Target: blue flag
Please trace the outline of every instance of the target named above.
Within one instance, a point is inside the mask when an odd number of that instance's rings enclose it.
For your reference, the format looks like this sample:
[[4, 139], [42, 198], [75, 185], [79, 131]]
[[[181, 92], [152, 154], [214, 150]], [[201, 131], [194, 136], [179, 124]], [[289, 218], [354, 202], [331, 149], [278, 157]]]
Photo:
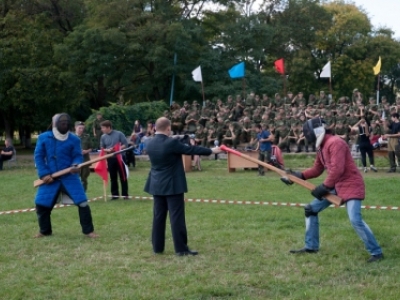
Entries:
[[231, 78], [243, 78], [245, 75], [245, 62], [242, 62], [238, 64], [233, 66], [228, 72]]

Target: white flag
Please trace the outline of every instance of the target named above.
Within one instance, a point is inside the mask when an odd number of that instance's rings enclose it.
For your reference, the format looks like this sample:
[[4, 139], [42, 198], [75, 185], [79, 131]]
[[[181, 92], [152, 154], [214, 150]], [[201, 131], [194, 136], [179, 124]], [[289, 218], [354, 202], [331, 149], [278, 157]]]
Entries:
[[331, 62], [328, 62], [323, 68], [320, 75], [320, 78], [331, 78]]
[[194, 81], [198, 82], [202, 82], [202, 79], [201, 66], [198, 67], [192, 71], [192, 76]]

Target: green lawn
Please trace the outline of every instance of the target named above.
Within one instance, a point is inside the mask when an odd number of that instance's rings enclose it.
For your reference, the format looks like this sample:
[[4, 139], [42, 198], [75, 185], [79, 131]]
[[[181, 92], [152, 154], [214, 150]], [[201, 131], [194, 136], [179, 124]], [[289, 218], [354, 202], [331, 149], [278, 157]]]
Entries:
[[[175, 257], [169, 228], [167, 228], [166, 254], [153, 256], [150, 241], [152, 206], [151, 200], [123, 200], [106, 202], [98, 200], [91, 204], [96, 231], [101, 237], [95, 240], [88, 239], [80, 233], [77, 209], [73, 207], [55, 209], [52, 214], [54, 236], [37, 240], [31, 237], [38, 231], [35, 212], [0, 215], [0, 278], [0, 299], [399, 299], [398, 283], [400, 259], [400, 240], [398, 230], [399, 211], [363, 210], [364, 219], [371, 227], [384, 250], [385, 258], [382, 262], [371, 264], [365, 262], [369, 256], [348, 221], [345, 209], [328, 209], [321, 214], [321, 248], [318, 254], [294, 256], [288, 253], [289, 249], [303, 246], [304, 230], [304, 213], [302, 208], [254, 205], [187, 203], [186, 208], [190, 247], [199, 251], [201, 255], [194, 257]], [[255, 171], [238, 171], [229, 175], [226, 170], [226, 161], [203, 161], [203, 172], [187, 173], [189, 191], [186, 198], [268, 201], [306, 203], [311, 199], [309, 192], [298, 186], [286, 187], [274, 173], [268, 172], [265, 177], [257, 177]], [[1, 172], [0, 211], [33, 207], [34, 191], [32, 184], [36, 177], [32, 162], [27, 159], [18, 161], [18, 167]], [[399, 174], [387, 174], [381, 169], [379, 173], [366, 173], [367, 197], [365, 205], [400, 205], [398, 191]], [[149, 168], [149, 162], [139, 162], [129, 178], [129, 193], [133, 196], [150, 196], [142, 191]], [[90, 178], [88, 198], [102, 196], [102, 184], [99, 176], [92, 174]], [[298, 156], [286, 160], [286, 165], [296, 168], [312, 164], [312, 159]], [[377, 161], [377, 166], [387, 166], [384, 159]], [[319, 184], [321, 179], [312, 181]]]

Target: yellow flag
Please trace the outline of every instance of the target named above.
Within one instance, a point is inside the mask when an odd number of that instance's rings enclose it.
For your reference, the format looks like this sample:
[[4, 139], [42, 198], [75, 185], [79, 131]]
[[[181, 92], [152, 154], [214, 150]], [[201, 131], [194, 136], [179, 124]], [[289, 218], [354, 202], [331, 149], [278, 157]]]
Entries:
[[379, 59], [375, 67], [373, 67], [374, 75], [378, 75], [380, 73], [381, 67], [381, 58], [379, 55]]

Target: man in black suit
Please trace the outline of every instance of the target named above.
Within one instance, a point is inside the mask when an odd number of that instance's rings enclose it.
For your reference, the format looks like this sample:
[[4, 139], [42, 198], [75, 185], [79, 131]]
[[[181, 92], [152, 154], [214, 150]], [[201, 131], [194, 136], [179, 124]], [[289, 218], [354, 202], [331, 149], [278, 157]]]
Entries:
[[146, 192], [153, 195], [154, 202], [153, 213], [152, 243], [154, 253], [159, 254], [163, 253], [165, 244], [165, 234], [167, 213], [170, 212], [170, 220], [172, 233], [176, 255], [180, 256], [191, 255], [198, 255], [197, 251], [190, 250], [187, 244], [187, 234], [185, 218], [184, 193], [187, 192], [187, 184], [183, 165], [182, 154], [191, 155], [205, 155], [216, 154], [222, 151], [218, 148], [211, 149], [202, 147], [186, 145], [175, 138], [170, 137], [171, 133], [171, 123], [169, 119], [162, 117], [156, 121], [156, 133], [154, 138], [149, 141], [146, 150], [149, 156], [151, 163], [151, 169], [144, 190]]

